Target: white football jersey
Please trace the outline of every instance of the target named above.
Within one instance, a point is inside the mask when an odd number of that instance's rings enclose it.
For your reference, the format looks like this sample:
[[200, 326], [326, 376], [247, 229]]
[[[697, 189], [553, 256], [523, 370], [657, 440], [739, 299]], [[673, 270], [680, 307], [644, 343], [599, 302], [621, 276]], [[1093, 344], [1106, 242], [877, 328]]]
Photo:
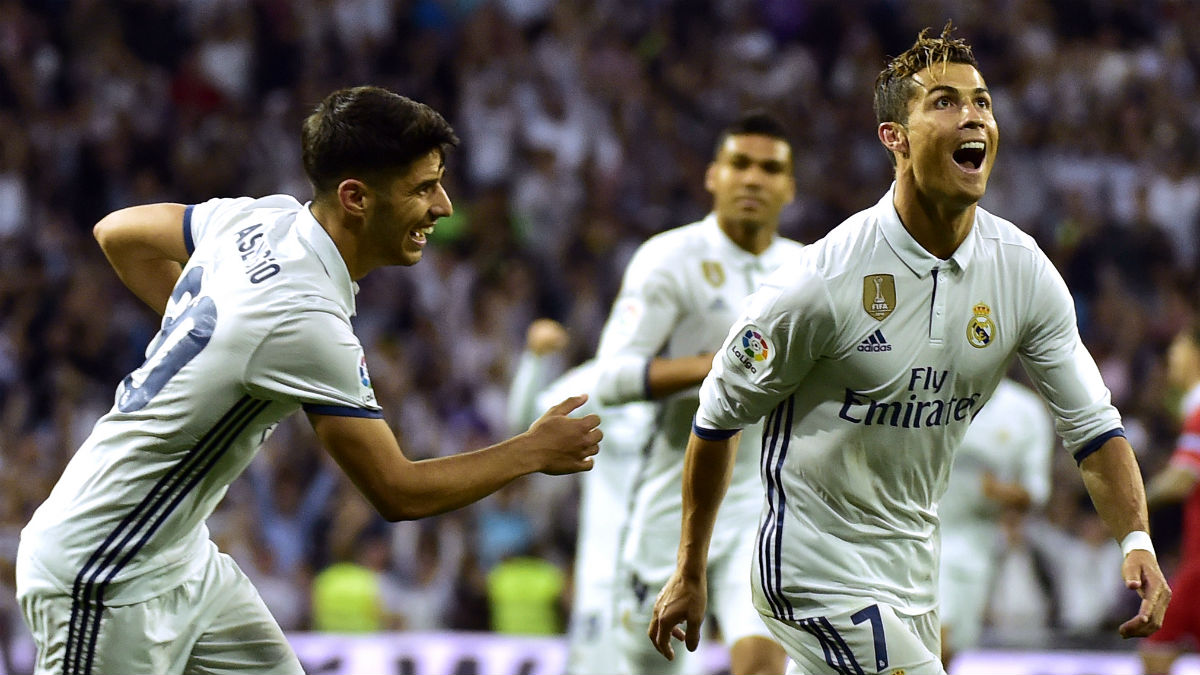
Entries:
[[72, 458], [56, 486], [21, 534], [22, 584], [52, 584], [84, 604], [119, 605], [143, 601], [176, 586], [207, 558], [207, 517], [280, 419], [302, 408], [324, 414], [380, 417], [360, 345], [351, 328], [356, 288], [335, 245], [307, 208], [290, 197], [279, 195], [262, 198], [215, 199], [186, 209], [182, 232], [190, 254], [167, 307], [158, 336], [148, 346], [145, 362], [118, 386], [115, 404]]
[[937, 504], [945, 489], [954, 449], [1016, 355], [1049, 403], [1065, 446], [1080, 460], [1122, 429], [1094, 361], [1079, 339], [1072, 300], [1062, 278], [1034, 241], [1011, 224], [977, 207], [972, 230], [950, 259], [942, 260], [925, 251], [905, 229], [894, 208], [890, 189], [877, 205], [855, 215], [794, 257], [751, 298], [746, 314], [736, 321], [701, 390], [695, 432], [716, 439], [766, 417], [761, 464], [767, 498], [762, 513], [754, 579], [759, 610], [790, 621], [836, 606], [882, 601], [911, 616], [936, 608]]
[[[622, 287], [601, 337], [597, 355], [599, 372], [596, 392], [603, 403], [611, 404], [647, 399], [645, 373], [651, 359], [691, 356], [718, 350], [731, 323], [737, 318], [746, 299], [772, 271], [795, 260], [802, 244], [778, 236], [759, 256], [741, 249], [721, 230], [713, 213], [703, 220], [656, 235], [640, 245], [625, 271]], [[623, 554], [623, 561], [642, 579], [666, 581], [674, 567], [682, 507], [681, 487], [684, 450], [698, 402], [698, 387], [664, 398], [636, 488], [633, 512]], [[732, 480], [718, 517], [711, 547], [713, 551], [729, 550], [749, 531], [745, 523], [754, 521], [762, 504], [762, 486], [758, 476], [760, 433], [756, 425], [744, 434]]]

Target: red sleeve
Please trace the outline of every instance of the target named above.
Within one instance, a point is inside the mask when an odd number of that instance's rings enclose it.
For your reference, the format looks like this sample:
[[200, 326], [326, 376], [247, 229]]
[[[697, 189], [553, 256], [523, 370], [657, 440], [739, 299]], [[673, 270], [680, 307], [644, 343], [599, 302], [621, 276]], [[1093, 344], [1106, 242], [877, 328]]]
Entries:
[[1183, 427], [1177, 441], [1175, 449], [1170, 461], [1171, 464], [1186, 468], [1200, 475], [1200, 406], [1196, 406], [1188, 411]]

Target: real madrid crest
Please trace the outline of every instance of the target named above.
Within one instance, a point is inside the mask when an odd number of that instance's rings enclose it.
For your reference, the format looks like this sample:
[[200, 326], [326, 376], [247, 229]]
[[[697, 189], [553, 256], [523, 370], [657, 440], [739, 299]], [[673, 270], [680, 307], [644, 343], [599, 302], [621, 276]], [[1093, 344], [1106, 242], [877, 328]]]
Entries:
[[979, 302], [972, 308], [973, 316], [968, 322], [966, 332], [967, 341], [974, 347], [982, 349], [991, 344], [996, 334], [996, 327], [990, 316], [991, 308], [983, 302]]
[[717, 261], [706, 260], [701, 262], [703, 276], [709, 283], [715, 287], [720, 287], [725, 282], [725, 275], [721, 263]]
[[863, 278], [863, 308], [866, 313], [876, 320], [881, 321], [891, 314], [895, 308], [897, 301], [895, 284], [893, 274], [872, 274]]

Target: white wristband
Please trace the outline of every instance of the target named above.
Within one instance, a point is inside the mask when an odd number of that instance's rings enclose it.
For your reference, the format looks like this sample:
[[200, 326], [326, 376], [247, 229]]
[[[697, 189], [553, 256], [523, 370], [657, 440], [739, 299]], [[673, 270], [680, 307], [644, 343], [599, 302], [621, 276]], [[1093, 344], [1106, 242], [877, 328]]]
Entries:
[[1136, 530], [1127, 534], [1121, 542], [1121, 548], [1123, 556], [1128, 556], [1131, 551], [1136, 550], [1142, 550], [1149, 551], [1153, 556], [1155, 552], [1150, 536], [1146, 531]]

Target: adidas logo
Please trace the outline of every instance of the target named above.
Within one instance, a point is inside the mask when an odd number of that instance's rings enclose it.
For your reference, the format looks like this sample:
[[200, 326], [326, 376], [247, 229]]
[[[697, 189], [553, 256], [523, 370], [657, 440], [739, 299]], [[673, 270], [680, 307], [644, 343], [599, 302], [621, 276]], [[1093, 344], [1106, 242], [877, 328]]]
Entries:
[[886, 340], [881, 331], [878, 329], [865, 340], [864, 340], [857, 346], [857, 350], [861, 352], [887, 352], [892, 350], [892, 346]]

